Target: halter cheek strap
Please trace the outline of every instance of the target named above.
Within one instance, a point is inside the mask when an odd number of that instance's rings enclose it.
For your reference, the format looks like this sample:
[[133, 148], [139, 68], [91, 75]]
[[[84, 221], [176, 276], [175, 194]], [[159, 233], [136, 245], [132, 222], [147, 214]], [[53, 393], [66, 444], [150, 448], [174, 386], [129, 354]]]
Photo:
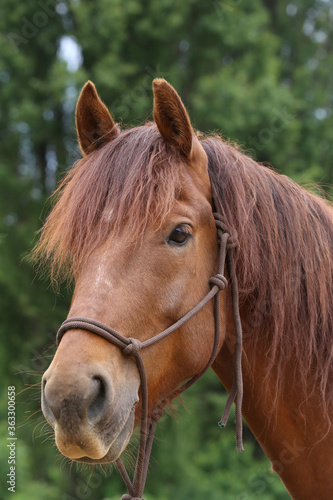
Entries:
[[[221, 336], [220, 291], [226, 287], [228, 282], [223, 273], [226, 264], [230, 277], [236, 342], [234, 357], [234, 375], [232, 388], [227, 400], [219, 426], [224, 427], [228, 420], [232, 404], [235, 399], [236, 406], [236, 439], [238, 451], [243, 451], [242, 434], [242, 407], [243, 387], [241, 362], [242, 358], [242, 330], [239, 311], [238, 287], [234, 261], [234, 249], [238, 244], [237, 235], [232, 235], [228, 232], [221, 215], [214, 213], [219, 245], [219, 255], [217, 273], [209, 281], [211, 288], [207, 294], [197, 305], [171, 326], [155, 336], [142, 342], [137, 339], [128, 338], [106, 325], [96, 320], [82, 317], [75, 317], [65, 320], [57, 333], [57, 346], [67, 330], [78, 329], [87, 330], [100, 336], [120, 348], [123, 354], [134, 358], [140, 375], [142, 403], [140, 440], [133, 480], [132, 482], [121, 459], [117, 459], [116, 463], [129, 493], [122, 496], [122, 500], [144, 500], [142, 496], [146, 480], [156, 425], [162, 416], [166, 404], [174, 398], [178, 396], [196, 382], [210, 367], [218, 354]], [[215, 296], [214, 305], [214, 344], [209, 360], [201, 372], [197, 374], [170, 394], [154, 408], [151, 415], [148, 414], [148, 389], [146, 373], [140, 351], [156, 343], [166, 337], [179, 328], [202, 309]]]

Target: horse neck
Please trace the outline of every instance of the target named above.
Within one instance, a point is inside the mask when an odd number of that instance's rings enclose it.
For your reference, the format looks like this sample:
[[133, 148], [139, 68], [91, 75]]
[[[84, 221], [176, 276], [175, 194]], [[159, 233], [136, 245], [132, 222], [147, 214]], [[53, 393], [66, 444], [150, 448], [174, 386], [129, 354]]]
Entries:
[[[320, 399], [313, 383], [309, 383], [309, 395], [302, 394], [297, 388], [297, 361], [293, 360], [285, 379], [284, 387], [277, 393], [272, 370], [267, 370], [267, 359], [265, 353], [255, 352], [250, 343], [245, 342], [243, 348], [243, 375], [244, 385], [243, 416], [265, 453], [271, 461], [273, 469], [282, 479], [293, 499], [308, 500], [315, 498], [331, 500], [333, 496], [333, 463], [332, 459], [333, 439], [333, 430], [321, 409]], [[227, 294], [226, 301], [221, 305], [227, 318], [226, 335], [223, 346], [213, 366], [214, 370], [227, 390], [231, 390], [233, 375], [234, 334], [231, 309], [231, 299]], [[253, 369], [253, 360], [255, 360], [255, 369]]]

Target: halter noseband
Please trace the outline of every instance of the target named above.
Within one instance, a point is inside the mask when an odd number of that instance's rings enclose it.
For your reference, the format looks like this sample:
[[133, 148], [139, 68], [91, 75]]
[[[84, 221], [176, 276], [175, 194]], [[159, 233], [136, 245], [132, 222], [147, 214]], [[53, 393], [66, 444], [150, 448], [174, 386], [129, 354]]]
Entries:
[[[141, 382], [142, 406], [140, 440], [133, 480], [132, 482], [120, 457], [115, 461], [129, 493], [122, 496], [122, 500], [144, 500], [142, 496], [146, 480], [156, 424], [162, 417], [165, 405], [174, 398], [178, 396], [198, 380], [208, 369], [214, 361], [218, 353], [221, 335], [220, 296], [219, 292], [227, 286], [227, 280], [223, 274], [225, 265], [227, 265], [231, 284], [234, 322], [236, 337], [234, 360], [234, 375], [232, 388], [227, 400], [219, 426], [224, 427], [227, 423], [233, 401], [236, 397], [236, 438], [238, 451], [243, 451], [242, 434], [242, 403], [243, 389], [241, 359], [242, 355], [242, 330], [239, 312], [238, 287], [234, 261], [233, 250], [238, 245], [237, 236], [230, 236], [220, 214], [214, 213], [217, 231], [219, 247], [219, 253], [218, 266], [216, 275], [210, 278], [209, 282], [212, 287], [205, 297], [193, 308], [174, 324], [155, 336], [142, 342], [137, 339], [125, 337], [115, 330], [96, 320], [82, 317], [75, 317], [65, 320], [60, 327], [57, 334], [57, 346], [68, 329], [84, 329], [102, 337], [121, 349], [122, 353], [135, 359], [139, 373]], [[150, 417], [148, 413], [148, 389], [146, 373], [140, 350], [150, 346], [163, 339], [179, 328], [202, 309], [215, 296], [214, 307], [214, 320], [215, 324], [213, 349], [208, 362], [201, 372], [197, 374], [174, 391], [153, 409]]]

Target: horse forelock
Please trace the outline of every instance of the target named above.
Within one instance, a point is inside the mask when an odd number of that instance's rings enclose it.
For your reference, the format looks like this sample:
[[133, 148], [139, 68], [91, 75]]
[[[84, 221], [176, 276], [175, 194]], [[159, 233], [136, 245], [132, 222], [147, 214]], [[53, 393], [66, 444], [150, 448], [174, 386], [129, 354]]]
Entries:
[[84, 259], [107, 239], [111, 231], [116, 238], [121, 232], [127, 244], [140, 241], [148, 224], [152, 221], [158, 226], [170, 212], [175, 200], [181, 196], [182, 186], [180, 170], [176, 167], [180, 160], [178, 152], [163, 140], [154, 124], [149, 124], [123, 131], [113, 140], [98, 150], [78, 161], [65, 177], [54, 195], [55, 204], [42, 229], [40, 239], [34, 251], [35, 255], [43, 262], [47, 261], [51, 267], [51, 274], [54, 281], [70, 278], [72, 269], [78, 268]]

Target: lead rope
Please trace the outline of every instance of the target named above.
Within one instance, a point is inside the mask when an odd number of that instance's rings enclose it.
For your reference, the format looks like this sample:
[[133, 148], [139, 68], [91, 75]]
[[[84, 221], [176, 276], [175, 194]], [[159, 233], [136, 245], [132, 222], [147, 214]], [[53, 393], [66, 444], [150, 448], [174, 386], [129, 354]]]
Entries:
[[[143, 342], [135, 339], [125, 337], [115, 330], [96, 320], [78, 317], [65, 320], [57, 334], [58, 346], [64, 333], [71, 329], [85, 329], [102, 337], [121, 349], [123, 354], [134, 358], [139, 372], [141, 383], [141, 402], [142, 400], [140, 439], [135, 469], [132, 482], [121, 459], [116, 460], [117, 467], [129, 492], [122, 496], [122, 500], [144, 500], [142, 496], [146, 480], [156, 425], [162, 416], [167, 403], [178, 396], [192, 385], [205, 373], [215, 360], [219, 348], [221, 333], [220, 300], [220, 291], [226, 287], [228, 281], [223, 274], [225, 265], [227, 264], [231, 285], [233, 312], [236, 340], [234, 358], [234, 372], [233, 383], [219, 426], [224, 427], [228, 420], [232, 404], [236, 397], [236, 439], [238, 451], [243, 451], [242, 436], [242, 407], [243, 387], [241, 362], [242, 354], [242, 331], [239, 310], [238, 289], [233, 252], [238, 243], [236, 234], [230, 235], [223, 219], [220, 214], [214, 213], [219, 244], [219, 256], [217, 273], [208, 282], [213, 286], [206, 296], [191, 310], [175, 323], [157, 335]], [[207, 304], [214, 296], [214, 320], [215, 324], [213, 349], [208, 362], [201, 372], [194, 376], [171, 394], [153, 409], [151, 418], [148, 413], [148, 392], [147, 379], [144, 364], [139, 350], [154, 344], [179, 328]]]
[[[236, 341], [234, 357], [233, 384], [226, 403], [221, 419], [218, 424], [221, 428], [225, 427], [228, 421], [232, 404], [236, 398], [235, 406], [236, 408], [235, 414], [236, 428], [236, 445], [239, 452], [244, 451], [243, 444], [242, 408], [243, 392], [242, 361], [242, 328], [239, 310], [239, 298], [238, 283], [235, 266], [234, 257], [234, 250], [239, 244], [237, 234], [235, 233], [229, 236], [228, 244], [227, 263], [231, 284], [233, 315]], [[218, 213], [214, 213], [217, 228], [223, 231], [227, 231], [227, 227], [222, 216]]]

